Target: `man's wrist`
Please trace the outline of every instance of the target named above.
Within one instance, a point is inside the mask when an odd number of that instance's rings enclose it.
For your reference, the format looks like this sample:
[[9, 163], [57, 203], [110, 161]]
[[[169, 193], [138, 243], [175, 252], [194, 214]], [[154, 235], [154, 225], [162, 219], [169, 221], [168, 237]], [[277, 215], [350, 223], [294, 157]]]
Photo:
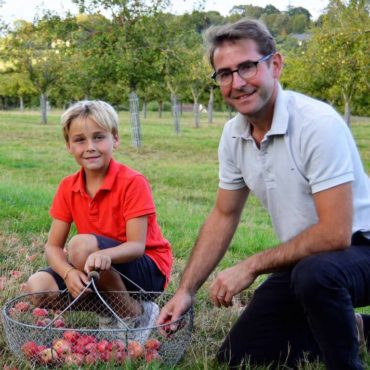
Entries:
[[67, 269], [63, 276], [63, 277], [64, 282], [67, 278], [69, 274], [72, 270], [75, 270], [75, 267], [72, 266], [68, 269]]

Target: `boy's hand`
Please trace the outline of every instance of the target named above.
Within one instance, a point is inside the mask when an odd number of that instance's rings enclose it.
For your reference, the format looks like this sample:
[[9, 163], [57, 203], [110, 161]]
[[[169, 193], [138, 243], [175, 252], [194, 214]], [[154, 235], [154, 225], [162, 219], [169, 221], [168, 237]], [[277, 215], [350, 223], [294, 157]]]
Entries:
[[[87, 275], [83, 272], [77, 269], [72, 269], [69, 273], [66, 279], [65, 278], [65, 283], [70, 294], [75, 298], [80, 294], [82, 290], [86, 288], [86, 286], [89, 282]], [[87, 292], [92, 290], [88, 289], [87, 288]]]
[[108, 256], [103, 254], [99, 252], [95, 252], [89, 255], [87, 259], [84, 268], [84, 270], [87, 274], [91, 271], [100, 271], [109, 270], [111, 266], [111, 258]]

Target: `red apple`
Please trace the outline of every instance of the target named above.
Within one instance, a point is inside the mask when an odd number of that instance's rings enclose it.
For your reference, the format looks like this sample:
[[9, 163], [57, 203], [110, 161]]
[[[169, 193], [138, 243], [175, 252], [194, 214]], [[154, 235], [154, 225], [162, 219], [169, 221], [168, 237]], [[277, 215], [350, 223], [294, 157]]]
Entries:
[[14, 307], [18, 312], [27, 312], [30, 308], [30, 304], [27, 302], [21, 301], [17, 303], [16, 303]]
[[57, 353], [59, 357], [65, 357], [70, 354], [71, 354], [71, 343], [68, 341], [64, 339], [59, 339], [53, 342], [53, 348]]
[[45, 327], [50, 324], [51, 320], [52, 319], [46, 318], [42, 319], [38, 319], [35, 324], [37, 325], [35, 326]]
[[136, 359], [140, 358], [144, 356], [144, 349], [142, 345], [139, 342], [135, 341], [129, 341], [128, 344], [127, 348], [128, 356], [131, 359]]
[[145, 343], [145, 348], [151, 350], [157, 350], [159, 349], [161, 344], [159, 340], [155, 338], [149, 338]]
[[101, 340], [97, 345], [97, 348], [100, 353], [102, 353], [107, 350], [107, 349], [109, 342], [105, 339]]
[[60, 328], [65, 327], [65, 323], [63, 319], [57, 319], [56, 321], [55, 319], [54, 326], [56, 328]]
[[121, 340], [117, 339], [116, 340], [112, 340], [112, 341], [108, 343], [107, 348], [110, 351], [117, 352], [124, 351], [126, 348], [125, 342]]
[[32, 311], [34, 312], [32, 312], [34, 316], [39, 317], [44, 317], [48, 315], [48, 311], [46, 309], [37, 307]]
[[99, 356], [96, 351], [95, 353], [89, 353], [85, 356], [84, 360], [85, 364], [90, 365], [92, 365], [96, 363], [99, 359]]
[[67, 330], [69, 331], [65, 331], [63, 335], [64, 339], [65, 339], [71, 343], [73, 344], [77, 342], [77, 341], [80, 336], [80, 335], [77, 331], [71, 330]]
[[72, 352], [74, 353], [85, 354], [86, 350], [85, 352], [85, 347], [79, 344], [76, 344], [72, 346]]
[[38, 354], [39, 350], [37, 344], [33, 341], [27, 341], [22, 345], [21, 349], [23, 353], [27, 359], [31, 359], [36, 355]]
[[80, 366], [82, 365], [84, 361], [84, 357], [82, 354], [78, 353], [71, 353], [67, 355], [64, 360], [64, 363], [68, 365], [75, 365]]
[[82, 345], [82, 346], [86, 346], [89, 342], [90, 343], [96, 342], [96, 338], [94, 336], [90, 335], [81, 335], [77, 340], [77, 342], [75, 343]]
[[160, 361], [161, 359], [161, 358], [157, 350], [151, 349], [153, 350], [148, 350], [145, 354], [145, 359], [147, 363], [149, 363], [153, 361]]
[[45, 348], [47, 349], [43, 349], [39, 354], [39, 358], [41, 363], [44, 364], [50, 364], [54, 362], [56, 360], [58, 360], [58, 355], [56, 351], [54, 349], [50, 348]]
[[97, 348], [98, 344], [93, 342], [88, 343], [85, 347], [85, 351], [89, 353], [96, 352], [97, 352], [98, 349]]

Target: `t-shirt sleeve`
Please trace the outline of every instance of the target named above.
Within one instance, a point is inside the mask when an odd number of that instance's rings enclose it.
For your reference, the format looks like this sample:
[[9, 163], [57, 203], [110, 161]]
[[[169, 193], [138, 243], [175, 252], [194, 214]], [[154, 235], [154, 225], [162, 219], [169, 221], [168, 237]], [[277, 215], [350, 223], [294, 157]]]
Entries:
[[[347, 135], [352, 135], [346, 132], [348, 129], [345, 124], [332, 117], [323, 117], [322, 121], [318, 123], [307, 125], [302, 133], [301, 144], [301, 153], [303, 153], [303, 164], [305, 175], [309, 182], [313, 193], [319, 192], [344, 183], [354, 181], [353, 167], [350, 147]], [[317, 125], [320, 125], [320, 129], [317, 129]]]
[[144, 176], [138, 175], [139, 176], [134, 176], [132, 180], [125, 193], [124, 206], [124, 218], [127, 220], [134, 218], [152, 214], [155, 213], [155, 206], [150, 186], [148, 182]]
[[219, 169], [219, 188], [227, 190], [235, 190], [240, 189], [246, 186], [245, 182], [243, 178], [242, 173], [236, 162], [235, 153], [234, 156], [230, 143], [231, 135], [228, 129], [228, 124], [226, 124], [221, 137], [218, 149]]
[[72, 215], [67, 196], [65, 189], [66, 188], [65, 183], [63, 180], [59, 185], [54, 197], [50, 210], [50, 215], [54, 218], [65, 222], [70, 223], [73, 221]]

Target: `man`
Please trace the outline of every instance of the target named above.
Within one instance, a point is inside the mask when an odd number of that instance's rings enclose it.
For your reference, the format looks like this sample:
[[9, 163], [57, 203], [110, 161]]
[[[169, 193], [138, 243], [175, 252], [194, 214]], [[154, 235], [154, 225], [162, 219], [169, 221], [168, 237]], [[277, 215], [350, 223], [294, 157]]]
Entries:
[[234, 296], [250, 286], [260, 274], [272, 273], [259, 288], [225, 339], [217, 355], [218, 361], [227, 363], [231, 366], [251, 366], [265, 364], [296, 366], [299, 360], [320, 358], [331, 370], [363, 369], [359, 354], [358, 327], [364, 325], [366, 333], [369, 329], [368, 317], [357, 315], [358, 326], [353, 307], [368, 305], [370, 301], [370, 183], [363, 169], [356, 146], [349, 130], [341, 118], [330, 106], [300, 94], [281, 90], [278, 80], [282, 71], [283, 61], [268, 30], [257, 21], [243, 19], [235, 23], [210, 29], [207, 34], [210, 61], [215, 71], [213, 77], [220, 87], [223, 98], [240, 113], [225, 125], [219, 146], [219, 189], [214, 207], [203, 225], [176, 293], [163, 309], [158, 320], [159, 324], [175, 320], [190, 307], [197, 291], [224, 255], [239, 223], [240, 216], [250, 191], [258, 197], [270, 214], [275, 231], [281, 243], [250, 256], [234, 266], [219, 273], [210, 288], [210, 297], [216, 306], [230, 306]]

